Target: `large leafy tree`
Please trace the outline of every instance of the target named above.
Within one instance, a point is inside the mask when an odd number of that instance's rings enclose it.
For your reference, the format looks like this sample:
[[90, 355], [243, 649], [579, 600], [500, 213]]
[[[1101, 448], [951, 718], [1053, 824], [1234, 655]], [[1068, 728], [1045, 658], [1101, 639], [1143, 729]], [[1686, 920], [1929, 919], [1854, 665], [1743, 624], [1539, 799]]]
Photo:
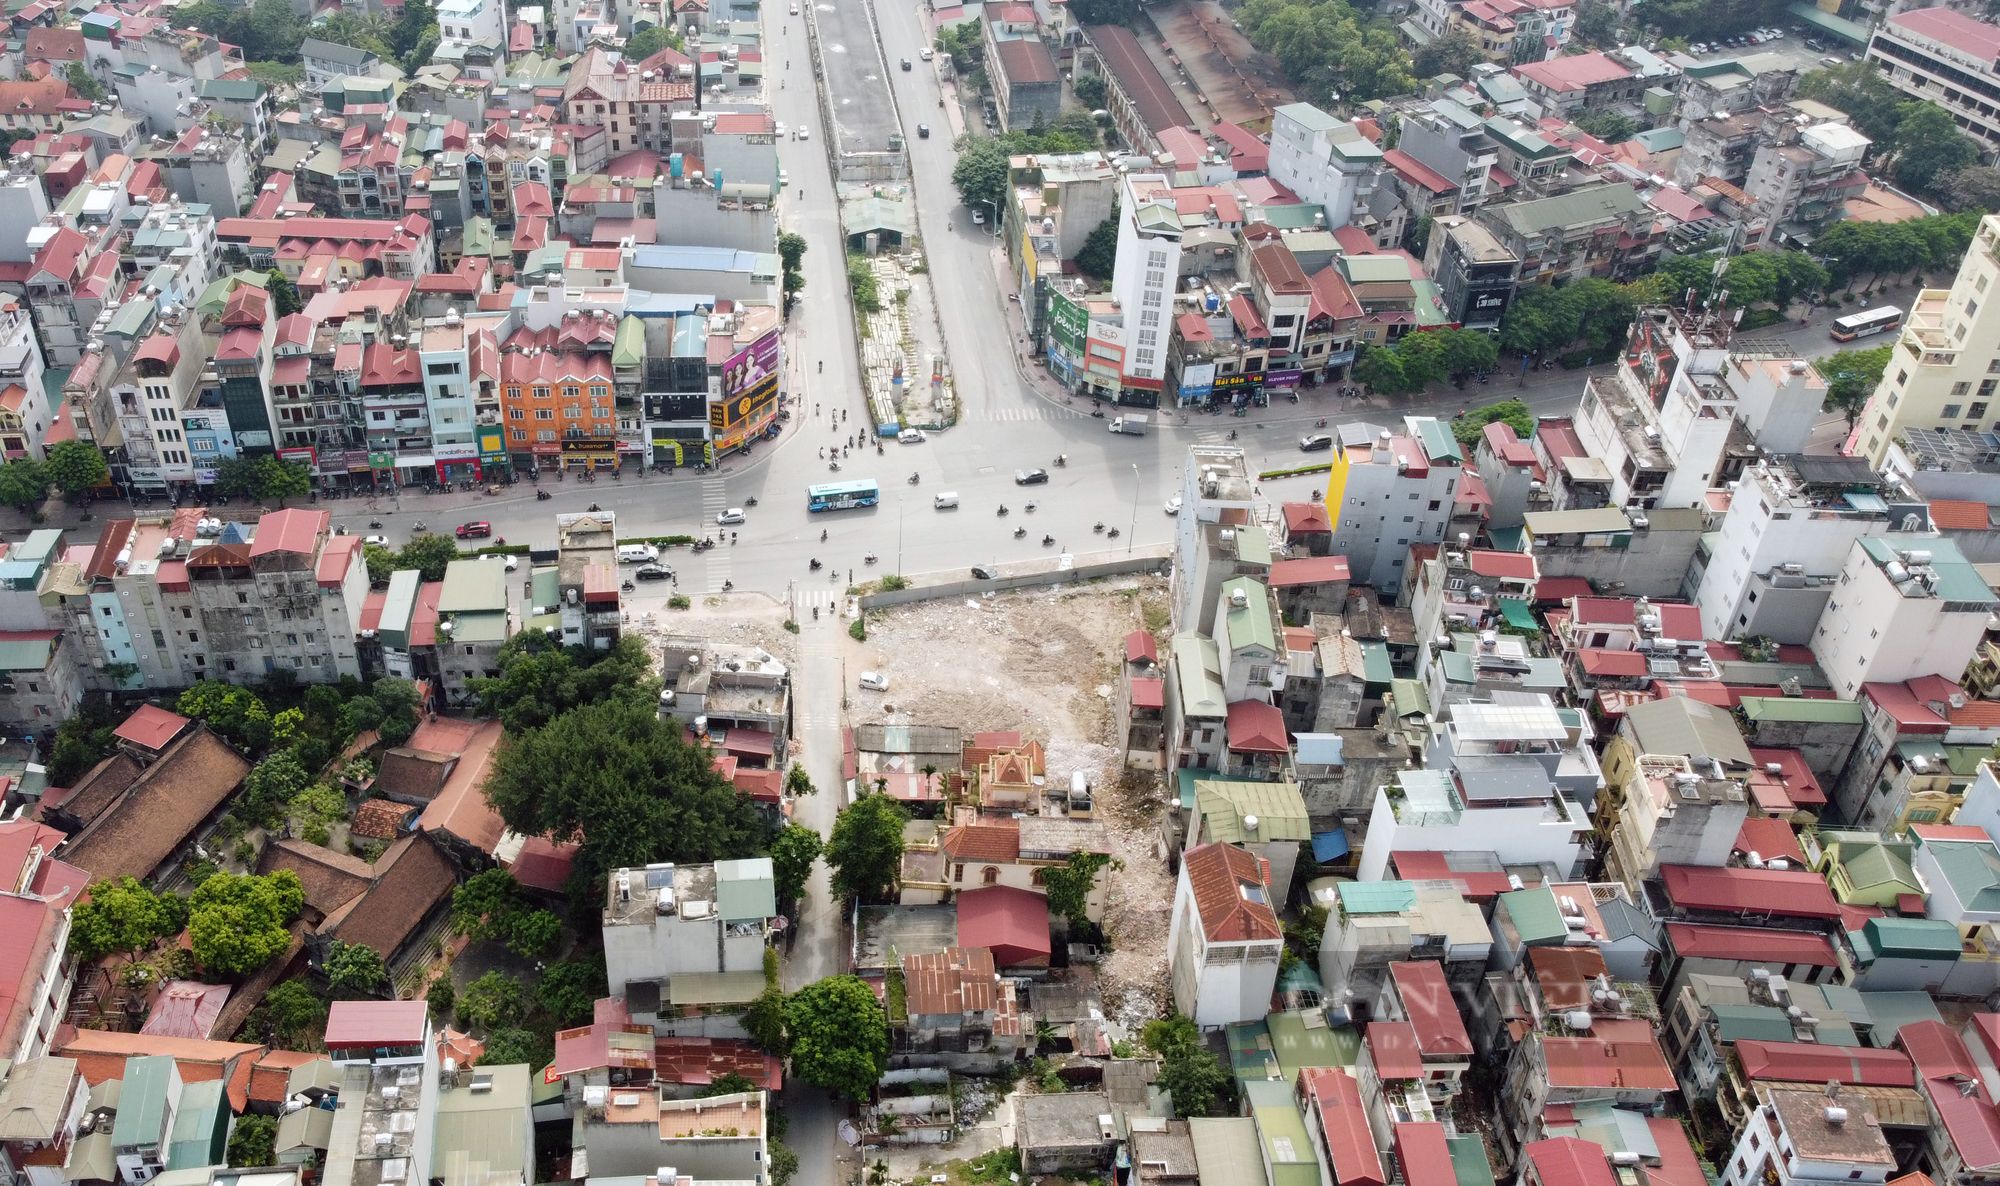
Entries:
[[908, 818], [901, 805], [884, 793], [867, 794], [840, 814], [835, 823], [825, 855], [833, 871], [831, 881], [833, 893], [839, 897], [878, 898], [896, 884], [904, 847], [903, 830]]
[[242, 876], [220, 872], [204, 880], [191, 896], [188, 928], [195, 956], [203, 968], [213, 972], [244, 973], [261, 967], [286, 950], [290, 942], [288, 927], [304, 905], [304, 889], [297, 875], [288, 869], [263, 876]]
[[375, 992], [388, 978], [386, 965], [381, 954], [372, 947], [333, 940], [326, 960], [325, 969], [329, 982], [336, 990], [363, 995]]
[[0, 467], [0, 502], [18, 511], [30, 511], [40, 506], [47, 498], [51, 483], [43, 463], [36, 459], [26, 457], [15, 459]]
[[201, 680], [180, 695], [175, 708], [181, 715], [201, 719], [219, 734], [237, 744], [259, 751], [270, 742], [272, 731], [272, 719], [268, 709], [257, 695], [249, 689], [212, 680]]
[[1950, 173], [1977, 163], [1978, 151], [1943, 108], [1929, 103], [1909, 103], [1898, 123], [1895, 136], [1896, 154], [1894, 168], [1897, 181], [1906, 187], [1928, 194], [1940, 173]]
[[94, 960], [111, 953], [137, 951], [161, 938], [177, 934], [186, 923], [188, 905], [186, 899], [174, 894], [157, 894], [130, 876], [92, 883], [87, 899], [73, 908], [69, 943], [72, 953], [82, 960]]
[[464, 558], [454, 537], [428, 533], [413, 537], [397, 554], [395, 569], [418, 569], [424, 582], [434, 582], [443, 580], [446, 567], [450, 562]]
[[683, 741], [679, 722], [661, 722], [653, 706], [624, 699], [577, 707], [512, 739], [496, 755], [486, 785], [486, 796], [510, 827], [523, 834], [583, 838], [575, 863], [580, 872], [594, 876], [612, 868], [658, 861], [700, 861], [749, 856], [759, 850], [765, 830], [753, 804], [715, 771], [708, 750]]
[[109, 476], [109, 468], [102, 454], [94, 444], [80, 440], [60, 441], [48, 450], [45, 471], [51, 482], [68, 500], [75, 501], [107, 480]]
[[794, 1073], [811, 1084], [858, 1101], [866, 1100], [886, 1069], [889, 1045], [887, 1018], [872, 990], [856, 976], [844, 975], [820, 980], [791, 995], [785, 1003], [785, 1016]]
[[1986, 166], [1973, 166], [1946, 173], [1940, 173], [1933, 181], [1934, 190], [1951, 211], [2000, 212], [2000, 169]]
[[1412, 68], [1415, 75], [1421, 78], [1432, 78], [1441, 74], [1450, 74], [1462, 77], [1468, 76], [1473, 66], [1486, 60], [1484, 52], [1478, 42], [1470, 34], [1459, 28], [1453, 28], [1420, 48], [1413, 57]]
[[959, 157], [952, 172], [952, 181], [964, 205], [994, 218], [996, 210], [1005, 210], [1008, 173], [1009, 147], [1002, 139], [986, 137], [965, 137], [958, 143]]
[[773, 862], [777, 898], [782, 903], [795, 902], [801, 895], [812, 868], [824, 850], [824, 844], [818, 831], [792, 822], [781, 829], [771, 842], [770, 855]]
[[528, 1065], [532, 1071], [539, 1071], [553, 1059], [553, 1040], [535, 1030], [516, 1027], [497, 1029], [489, 1034], [477, 1064], [483, 1066]]
[[262, 1167], [276, 1165], [274, 1147], [278, 1122], [277, 1117], [258, 1114], [246, 1114], [238, 1119], [230, 1135], [227, 1146], [227, 1164], [232, 1168]]
[[279, 268], [271, 268], [267, 274], [266, 292], [270, 295], [272, 316], [279, 318], [303, 311], [303, 303], [296, 287]]
[[494, 969], [486, 973], [467, 986], [457, 1003], [459, 1013], [467, 1022], [484, 1030], [503, 1029], [517, 1024], [522, 1017], [525, 1001], [524, 994], [520, 981]]
[[680, 49], [683, 41], [671, 29], [661, 26], [650, 26], [634, 33], [627, 43], [623, 55], [628, 62], [640, 62], [665, 48]]
[[1199, 1033], [1186, 1017], [1175, 1016], [1146, 1023], [1142, 1031], [1142, 1042], [1162, 1060], [1159, 1083], [1170, 1091], [1175, 1110], [1182, 1117], [1199, 1117], [1213, 1113], [1218, 1105], [1234, 1099], [1235, 1087], [1233, 1078], [1201, 1041]]
[[1851, 429], [1879, 383], [1893, 350], [1893, 345], [1885, 345], [1869, 349], [1840, 351], [1816, 361], [1815, 368], [1827, 383], [1826, 410], [1843, 412]]
[[1086, 275], [1101, 280], [1108, 280], [1112, 277], [1117, 255], [1118, 223], [1115, 215], [1106, 218], [1090, 233], [1075, 259], [1078, 268]]
[[469, 681], [486, 714], [498, 717], [511, 735], [541, 727], [570, 709], [614, 700], [649, 707], [657, 703], [658, 682], [652, 671], [652, 661], [639, 637], [626, 634], [607, 650], [564, 648], [556, 637], [536, 628], [520, 633], [504, 644], [498, 657], [500, 676]]
[[561, 1028], [590, 1023], [595, 1001], [608, 995], [606, 966], [602, 958], [594, 955], [583, 958], [558, 961], [550, 965], [537, 983], [534, 992], [536, 1003]]

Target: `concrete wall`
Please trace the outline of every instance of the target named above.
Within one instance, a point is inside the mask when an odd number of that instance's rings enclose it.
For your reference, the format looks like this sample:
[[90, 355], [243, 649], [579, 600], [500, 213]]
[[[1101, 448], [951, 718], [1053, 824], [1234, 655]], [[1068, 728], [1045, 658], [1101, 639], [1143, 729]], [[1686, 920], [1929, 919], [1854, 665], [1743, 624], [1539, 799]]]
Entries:
[[1625, 585], [1606, 594], [1629, 597], [1677, 597], [1681, 594], [1683, 580], [1703, 530], [1699, 510], [1654, 510], [1645, 513], [1650, 525], [1646, 531], [1633, 531], [1628, 549], [1547, 547], [1538, 540], [1534, 553], [1541, 577], [1570, 576], [1587, 578], [1608, 589], [1618, 581]]
[[[925, 583], [900, 590], [879, 592], [862, 596], [859, 600], [864, 610], [945, 598], [969, 596], [1012, 589], [1076, 583], [1118, 575], [1159, 572], [1170, 554], [1165, 545], [1136, 551], [1132, 556], [1090, 564], [1080, 564], [1069, 570], [1054, 569], [1008, 575], [989, 581], [971, 579], [942, 581], [935, 584]], [[910, 578], [917, 581], [928, 581], [938, 573]]]

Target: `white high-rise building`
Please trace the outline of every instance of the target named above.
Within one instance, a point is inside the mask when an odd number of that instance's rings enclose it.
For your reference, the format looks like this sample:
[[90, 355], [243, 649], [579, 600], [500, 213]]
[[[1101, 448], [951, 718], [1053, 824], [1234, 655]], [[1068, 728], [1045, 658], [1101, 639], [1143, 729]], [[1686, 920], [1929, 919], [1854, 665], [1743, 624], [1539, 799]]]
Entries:
[[1328, 228], [1350, 225], [1357, 208], [1365, 208], [1381, 174], [1385, 153], [1352, 125], [1305, 103], [1294, 103], [1277, 108], [1273, 116], [1268, 167], [1269, 176], [1292, 191], [1303, 202], [1323, 206]]
[[1816, 661], [1843, 698], [1855, 697], [1864, 683], [1900, 683], [1919, 676], [1943, 673], [1952, 678], [1964, 670], [1984, 637], [1987, 623], [2000, 601], [1952, 541], [1942, 538], [1925, 540], [1916, 546], [1900, 547], [1878, 536], [1856, 539], [1810, 643]]
[[1126, 177], [1119, 216], [1118, 246], [1111, 292], [1119, 304], [1126, 330], [1122, 375], [1157, 393], [1164, 373], [1164, 354], [1181, 256], [1182, 225], [1169, 178], [1160, 174], [1134, 174]]
[[1950, 289], [1925, 289], [1919, 294], [1900, 331], [1897, 348], [1844, 449], [1880, 467], [1891, 444], [1905, 427], [1983, 429], [2000, 430], [2000, 406], [1994, 395], [2000, 388], [2000, 303], [1991, 289], [2000, 277], [2000, 216], [1984, 216]]

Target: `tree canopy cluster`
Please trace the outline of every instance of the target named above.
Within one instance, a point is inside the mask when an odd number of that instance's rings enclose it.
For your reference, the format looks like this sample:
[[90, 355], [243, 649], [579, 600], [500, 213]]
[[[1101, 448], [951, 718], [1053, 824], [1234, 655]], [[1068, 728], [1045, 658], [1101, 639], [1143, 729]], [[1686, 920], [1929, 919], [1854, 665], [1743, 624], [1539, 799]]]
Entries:
[[1396, 395], [1420, 391], [1429, 384], [1450, 379], [1462, 383], [1466, 376], [1489, 372], [1498, 364], [1498, 349], [1491, 335], [1475, 330], [1448, 328], [1407, 334], [1391, 346], [1364, 350], [1353, 371], [1354, 377], [1379, 392]]
[[1410, 57], [1401, 45], [1393, 25], [1382, 17], [1365, 14], [1341, 0], [1250, 0], [1239, 10], [1238, 21], [1254, 45], [1274, 55], [1303, 100], [1324, 108], [1343, 101], [1353, 103], [1404, 95], [1417, 87]]
[[289, 924], [299, 915], [304, 903], [304, 889], [296, 873], [286, 869], [262, 876], [216, 873], [203, 880], [189, 899], [188, 931], [195, 957], [210, 972], [243, 973], [257, 969], [288, 949], [290, 941]]
[[1212, 1115], [1220, 1105], [1234, 1100], [1236, 1080], [1205, 1046], [1199, 1032], [1188, 1018], [1176, 1015], [1170, 1018], [1147, 1022], [1141, 1033], [1142, 1043], [1162, 1060], [1158, 1084], [1170, 1091], [1176, 1113], [1184, 1118]]
[[826, 848], [826, 858], [832, 869], [831, 890], [838, 897], [876, 898], [886, 894], [898, 878], [904, 846], [903, 829], [909, 816], [892, 797], [878, 792], [863, 796], [838, 816]]
[[1705, 254], [1666, 256], [1646, 281], [1650, 283], [1654, 299], [1680, 305], [1691, 290], [1696, 301], [1707, 301], [1719, 291], [1726, 294], [1725, 306], [1735, 309], [1769, 303], [1782, 312], [1795, 301], [1825, 290], [1830, 281], [1829, 271], [1809, 254], [1796, 251], [1751, 251], [1730, 257], [1719, 281], [1715, 274], [1717, 258]]
[[1503, 316], [1498, 345], [1517, 355], [1564, 350], [1581, 339], [1593, 350], [1602, 351], [1623, 340], [1640, 303], [1654, 298], [1654, 286], [1646, 280], [1627, 286], [1603, 279], [1587, 278], [1559, 287], [1551, 285], [1523, 286]]
[[89, 962], [110, 954], [143, 950], [158, 940], [178, 934], [188, 922], [188, 900], [175, 894], [157, 894], [130, 876], [92, 883], [86, 900], [73, 907], [69, 949], [78, 958]]
[[858, 1101], [866, 1101], [887, 1068], [889, 1041], [887, 1017], [872, 989], [856, 976], [845, 975], [821, 979], [790, 995], [785, 1001], [784, 1015], [793, 1073], [811, 1084]]
[[1526, 441], [1533, 435], [1536, 425], [1535, 418], [1526, 404], [1518, 400], [1506, 400], [1476, 409], [1452, 421], [1453, 434], [1463, 445], [1474, 446], [1481, 439], [1485, 425], [1497, 421], [1504, 422], [1514, 429], [1518, 438]]
[[316, 25], [285, 0], [259, 0], [239, 7], [210, 0], [199, 0], [177, 10], [177, 27], [193, 28], [242, 47], [246, 62], [288, 64], [299, 63], [302, 41], [308, 37], [366, 50], [410, 73], [428, 63], [440, 40], [433, 0], [410, 0], [398, 19], [336, 11], [330, 18]]
[[1968, 211], [1886, 224], [1842, 220], [1826, 230], [1811, 246], [1814, 254], [1825, 260], [1831, 283], [1850, 286], [1865, 273], [1871, 282], [1882, 276], [1908, 276], [1927, 271], [1955, 272], [1970, 243], [1979, 223], [1980, 211]]
[[402, 549], [394, 551], [374, 544], [365, 544], [363, 553], [371, 581], [378, 582], [387, 581], [396, 570], [418, 570], [425, 582], [442, 581], [446, 566], [452, 561], [465, 558], [454, 537], [427, 532], [413, 537]]
[[504, 942], [512, 952], [526, 959], [540, 958], [552, 953], [560, 941], [561, 920], [550, 911], [535, 908], [527, 899], [514, 875], [497, 867], [475, 875], [455, 890], [452, 907], [454, 926], [467, 937]]
[[223, 497], [244, 497], [262, 502], [271, 501], [282, 507], [286, 499], [306, 496], [310, 489], [310, 470], [304, 463], [289, 461], [267, 453], [258, 457], [240, 457], [224, 459], [216, 465], [215, 493]]
[[1843, 350], [1815, 361], [1815, 368], [1827, 384], [1825, 410], [1843, 412], [1851, 429], [1879, 383], [1893, 350], [1893, 342], [1869, 349]]
[[1089, 111], [1079, 109], [1063, 113], [1052, 126], [1034, 130], [1009, 132], [995, 136], [962, 135], [953, 145], [959, 155], [952, 174], [952, 181], [965, 205], [982, 212], [991, 220], [1007, 209], [1008, 163], [1010, 156], [1029, 153], [1064, 153], [1088, 151], [1099, 146], [1099, 127]]
[[1953, 175], [1977, 166], [1978, 151], [1943, 108], [1935, 104], [1909, 100], [1894, 88], [1872, 63], [1860, 60], [1805, 74], [1798, 88], [1799, 96], [1823, 102], [1846, 113], [1854, 127], [1873, 142], [1869, 151], [1878, 167], [1885, 165], [1897, 184], [1927, 196], [1942, 197], [1950, 191]]

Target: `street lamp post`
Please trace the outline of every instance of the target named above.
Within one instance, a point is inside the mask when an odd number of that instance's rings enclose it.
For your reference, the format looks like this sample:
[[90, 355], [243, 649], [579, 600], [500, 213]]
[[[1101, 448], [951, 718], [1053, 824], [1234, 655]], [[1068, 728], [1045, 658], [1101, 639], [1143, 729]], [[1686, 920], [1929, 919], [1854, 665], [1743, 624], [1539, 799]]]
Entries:
[[1135, 475], [1135, 483], [1133, 509], [1131, 524], [1127, 534], [1128, 542], [1128, 556], [1132, 554], [1136, 533], [1136, 522], [1141, 482], [1141, 473], [1138, 465], [1135, 461], [1131, 466]]
[[993, 228], [989, 233], [996, 238], [999, 234], [999, 228], [997, 204], [991, 200], [985, 199], [977, 199], [976, 204], [986, 205], [991, 213], [991, 221]]

